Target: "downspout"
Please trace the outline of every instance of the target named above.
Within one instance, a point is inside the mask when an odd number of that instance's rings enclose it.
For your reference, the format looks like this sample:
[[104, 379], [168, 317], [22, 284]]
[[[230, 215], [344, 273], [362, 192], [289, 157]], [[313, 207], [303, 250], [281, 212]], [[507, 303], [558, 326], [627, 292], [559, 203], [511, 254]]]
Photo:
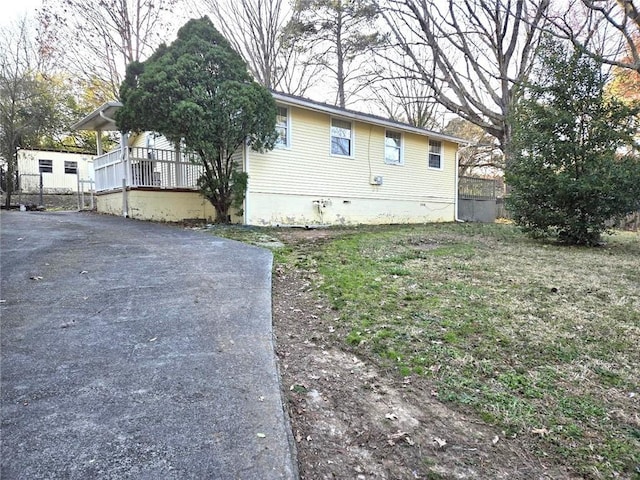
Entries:
[[101, 110], [99, 113], [100, 117], [114, 124], [116, 124], [116, 120], [109, 117], [105, 115], [103, 111]]
[[454, 222], [464, 222], [464, 220], [461, 220], [458, 215], [459, 193], [458, 194], [459, 182], [459, 153], [460, 143], [456, 149], [455, 162], [455, 181], [454, 204]]

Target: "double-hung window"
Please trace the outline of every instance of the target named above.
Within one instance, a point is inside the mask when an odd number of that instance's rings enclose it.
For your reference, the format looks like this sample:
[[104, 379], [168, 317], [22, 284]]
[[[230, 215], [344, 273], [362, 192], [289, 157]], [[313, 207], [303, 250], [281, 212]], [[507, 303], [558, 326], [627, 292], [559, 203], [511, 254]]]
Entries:
[[290, 142], [289, 113], [288, 108], [279, 106], [277, 107], [276, 126], [276, 131], [278, 134], [278, 138], [276, 141], [277, 146], [285, 148], [290, 147]]
[[442, 142], [433, 140], [429, 140], [429, 151], [428, 164], [429, 168], [436, 169], [442, 169]]
[[52, 165], [52, 160], [40, 159], [39, 162], [39, 172], [42, 173], [52, 173], [53, 170]]
[[65, 161], [64, 164], [65, 174], [76, 174], [78, 173], [77, 162], [75, 161]]
[[402, 136], [400, 132], [390, 131], [386, 131], [385, 138], [385, 163], [395, 165], [402, 165]]
[[353, 156], [353, 134], [352, 123], [348, 121], [337, 119], [331, 119], [331, 154], [345, 156]]

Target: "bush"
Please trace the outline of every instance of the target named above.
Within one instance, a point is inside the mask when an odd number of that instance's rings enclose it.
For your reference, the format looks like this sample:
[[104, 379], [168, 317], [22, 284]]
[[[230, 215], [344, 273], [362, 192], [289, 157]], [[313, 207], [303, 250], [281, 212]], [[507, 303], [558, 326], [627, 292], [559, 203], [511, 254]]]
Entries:
[[535, 237], [553, 237], [568, 244], [597, 245], [610, 222], [640, 209], [640, 159], [637, 142], [634, 138], [638, 130], [638, 104], [626, 105], [605, 92], [607, 76], [602, 73], [600, 65], [577, 51], [569, 51], [561, 45], [547, 41], [543, 46], [540, 65], [536, 72], [537, 82], [526, 86], [510, 122], [513, 134], [506, 171], [506, 180], [513, 190], [506, 203], [516, 223], [526, 232]]

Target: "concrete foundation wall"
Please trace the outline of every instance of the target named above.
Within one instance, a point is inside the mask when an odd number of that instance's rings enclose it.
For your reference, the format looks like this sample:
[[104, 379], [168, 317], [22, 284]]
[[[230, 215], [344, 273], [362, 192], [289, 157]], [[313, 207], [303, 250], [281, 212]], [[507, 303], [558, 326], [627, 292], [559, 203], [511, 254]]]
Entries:
[[454, 202], [441, 199], [425, 200], [389, 200], [349, 197], [320, 197], [308, 195], [291, 195], [260, 193], [250, 193], [248, 196], [247, 223], [251, 225], [305, 225], [328, 224], [334, 225], [355, 224], [425, 223], [430, 222], [445, 222], [454, 220]]
[[[178, 191], [133, 189], [127, 191], [128, 203], [128, 217], [143, 220], [174, 222], [197, 219], [211, 222], [215, 217], [215, 211], [211, 203], [196, 191]], [[115, 215], [123, 215], [123, 199], [121, 190], [116, 192], [104, 193], [97, 195], [97, 212]], [[232, 223], [242, 223], [242, 218], [232, 214]]]

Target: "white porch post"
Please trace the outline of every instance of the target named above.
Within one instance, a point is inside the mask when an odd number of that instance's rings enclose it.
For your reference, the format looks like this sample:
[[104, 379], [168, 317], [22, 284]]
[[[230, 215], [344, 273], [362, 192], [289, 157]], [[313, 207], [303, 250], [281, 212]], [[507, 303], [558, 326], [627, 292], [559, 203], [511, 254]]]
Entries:
[[128, 142], [129, 134], [121, 132], [121, 155], [123, 167], [122, 183], [123, 211], [123, 217], [128, 217], [128, 209], [127, 186], [130, 184], [129, 179], [130, 172], [131, 170], [129, 154]]
[[[243, 222], [245, 225], [249, 225], [249, 219], [250, 221], [249, 212], [249, 193], [250, 187], [249, 182], [251, 181], [249, 177], [247, 180], [247, 187], [245, 192], [244, 205], [244, 217]], [[247, 140], [244, 141], [242, 146], [243, 150], [244, 168], [244, 172], [249, 176], [249, 148], [247, 144]]]
[[96, 140], [97, 154], [99, 156], [103, 154], [103, 148], [101, 138], [102, 131], [100, 130], [96, 130], [95, 132], [96, 136]]
[[181, 154], [181, 142], [177, 141], [175, 144], [174, 152], [175, 150], [175, 157], [174, 159], [175, 163], [174, 167], [175, 173], [175, 187], [179, 187], [183, 186], [183, 182], [182, 167], [180, 163], [182, 155]]

